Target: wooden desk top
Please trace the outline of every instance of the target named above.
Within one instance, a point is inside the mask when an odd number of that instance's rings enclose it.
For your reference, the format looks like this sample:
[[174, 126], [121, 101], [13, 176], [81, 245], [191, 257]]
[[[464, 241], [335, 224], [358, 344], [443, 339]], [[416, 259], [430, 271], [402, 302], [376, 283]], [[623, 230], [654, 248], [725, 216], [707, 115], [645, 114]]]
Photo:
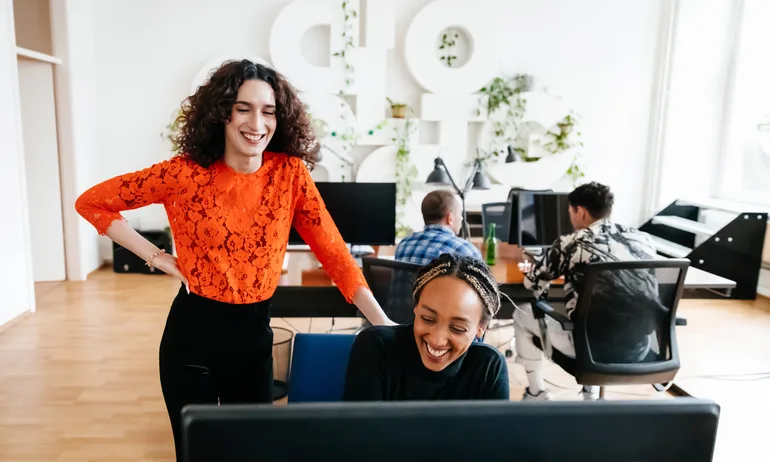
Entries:
[[[684, 285], [685, 289], [731, 289], [736, 287], [735, 282], [691, 266], [688, 270]], [[524, 275], [519, 269], [517, 262], [505, 256], [504, 244], [497, 263], [490, 268], [498, 284], [523, 285]], [[308, 284], [303, 281], [302, 285], [330, 285], [332, 281], [320, 270], [312, 270], [308, 273], [320, 273], [316, 275], [308, 274]], [[375, 254], [378, 258], [393, 259], [395, 252], [395, 246], [374, 246]], [[563, 277], [551, 282], [553, 286], [560, 286], [564, 284]], [[478, 248], [481, 244], [480, 240], [473, 239], [472, 241]], [[279, 285], [287, 285], [285, 282]]]
[[[500, 284], [523, 284], [524, 278], [524, 274], [518, 269], [518, 263], [512, 259], [508, 258], [504, 255], [500, 255], [495, 265], [490, 266], [492, 273], [496, 281]], [[392, 259], [395, 253], [395, 246], [380, 246], [379, 248], [375, 247], [376, 254], [377, 258]], [[551, 283], [557, 285], [564, 285], [564, 278], [559, 278]], [[479, 248], [480, 242], [472, 241]]]

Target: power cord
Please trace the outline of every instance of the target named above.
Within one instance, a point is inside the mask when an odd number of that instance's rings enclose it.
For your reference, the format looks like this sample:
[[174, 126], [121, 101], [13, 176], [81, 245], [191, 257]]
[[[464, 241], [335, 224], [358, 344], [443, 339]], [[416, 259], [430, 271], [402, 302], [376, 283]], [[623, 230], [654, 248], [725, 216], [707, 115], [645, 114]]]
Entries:
[[715, 374], [699, 375], [679, 377], [678, 380], [708, 379], [715, 380], [739, 382], [749, 382], [760, 381], [770, 379], [770, 372], [757, 372], [755, 373], [723, 374]]
[[[295, 331], [295, 333], [299, 333], [301, 331], [298, 329], [291, 323], [284, 318], [279, 318]], [[312, 319], [311, 317], [311, 321], [312, 323]]]
[[[770, 379], [770, 372], [759, 372], [755, 373], [727, 374], [698, 375], [692, 376], [678, 377], [676, 381], [699, 379], [706, 379], [727, 381], [740, 382], [752, 382], [766, 380]], [[544, 379], [545, 382], [557, 388], [568, 391], [582, 391], [582, 386], [580, 389], [576, 389], [571, 386], [564, 386], [551, 381], [547, 379]], [[613, 393], [635, 396], [640, 396], [645, 397], [650, 395], [612, 390]], [[674, 382], [673, 381], [668, 383], [661, 392], [665, 393], [672, 387]]]

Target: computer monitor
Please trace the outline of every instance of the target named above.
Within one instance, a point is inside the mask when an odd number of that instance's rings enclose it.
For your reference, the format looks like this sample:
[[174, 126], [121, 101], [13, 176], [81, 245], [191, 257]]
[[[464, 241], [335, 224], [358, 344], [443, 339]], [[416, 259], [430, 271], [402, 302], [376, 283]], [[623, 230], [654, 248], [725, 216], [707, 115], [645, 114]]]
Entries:
[[678, 398], [673, 400], [573, 402], [512, 402], [474, 401], [337, 403], [291, 404], [287, 406], [259, 405], [226, 406], [192, 405], [183, 409], [183, 444], [187, 462], [298, 461], [302, 460], [371, 462], [418, 461], [466, 462], [479, 460], [502, 461], [590, 461], [595, 462], [670, 461], [711, 462], [720, 410], [713, 402], [688, 398]]
[[569, 216], [569, 210], [568, 193], [532, 191], [519, 191], [510, 193], [511, 207], [511, 223], [509, 235], [509, 243], [527, 247], [546, 247], [551, 246], [557, 237], [574, 232]]
[[[396, 183], [358, 183], [318, 182], [316, 185], [326, 207], [346, 243], [352, 245], [395, 245], [396, 229]], [[289, 245], [301, 245], [306, 243], [292, 225], [289, 238]]]

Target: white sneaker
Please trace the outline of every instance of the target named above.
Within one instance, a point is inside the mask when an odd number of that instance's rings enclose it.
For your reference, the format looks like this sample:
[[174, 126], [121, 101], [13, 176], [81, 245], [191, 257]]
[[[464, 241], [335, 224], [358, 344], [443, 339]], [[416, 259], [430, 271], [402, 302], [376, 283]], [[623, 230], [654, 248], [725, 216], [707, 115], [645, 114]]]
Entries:
[[545, 389], [541, 391], [535, 395], [531, 394], [528, 387], [527, 387], [522, 397], [522, 401], [548, 401], [552, 400], [552, 398], [549, 390]]
[[584, 386], [581, 393], [583, 400], [588, 401], [594, 401], [599, 399], [599, 387], [593, 386], [588, 387]]

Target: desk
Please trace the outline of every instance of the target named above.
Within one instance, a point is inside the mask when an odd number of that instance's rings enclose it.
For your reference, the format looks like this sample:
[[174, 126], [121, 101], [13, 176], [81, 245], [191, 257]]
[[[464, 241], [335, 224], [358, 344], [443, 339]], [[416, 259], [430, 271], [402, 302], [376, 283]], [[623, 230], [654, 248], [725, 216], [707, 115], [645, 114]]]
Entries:
[[[301, 269], [299, 279], [290, 279], [279, 285], [273, 297], [272, 312], [273, 317], [358, 317], [357, 307], [347, 303], [335, 285], [307, 287], [301, 285]], [[523, 285], [523, 275], [514, 261], [503, 257], [490, 268], [502, 291], [516, 303], [529, 301], [532, 295]], [[729, 290], [735, 287], [735, 282], [690, 266], [687, 273], [684, 284], [685, 289]], [[563, 297], [563, 278], [552, 282], [550, 296], [557, 300]], [[513, 307], [505, 298], [498, 314], [499, 319], [510, 319], [513, 314]], [[395, 247], [389, 246], [375, 249], [379, 258], [393, 258]], [[307, 254], [311, 256], [308, 251], [297, 250], [291, 255]]]

